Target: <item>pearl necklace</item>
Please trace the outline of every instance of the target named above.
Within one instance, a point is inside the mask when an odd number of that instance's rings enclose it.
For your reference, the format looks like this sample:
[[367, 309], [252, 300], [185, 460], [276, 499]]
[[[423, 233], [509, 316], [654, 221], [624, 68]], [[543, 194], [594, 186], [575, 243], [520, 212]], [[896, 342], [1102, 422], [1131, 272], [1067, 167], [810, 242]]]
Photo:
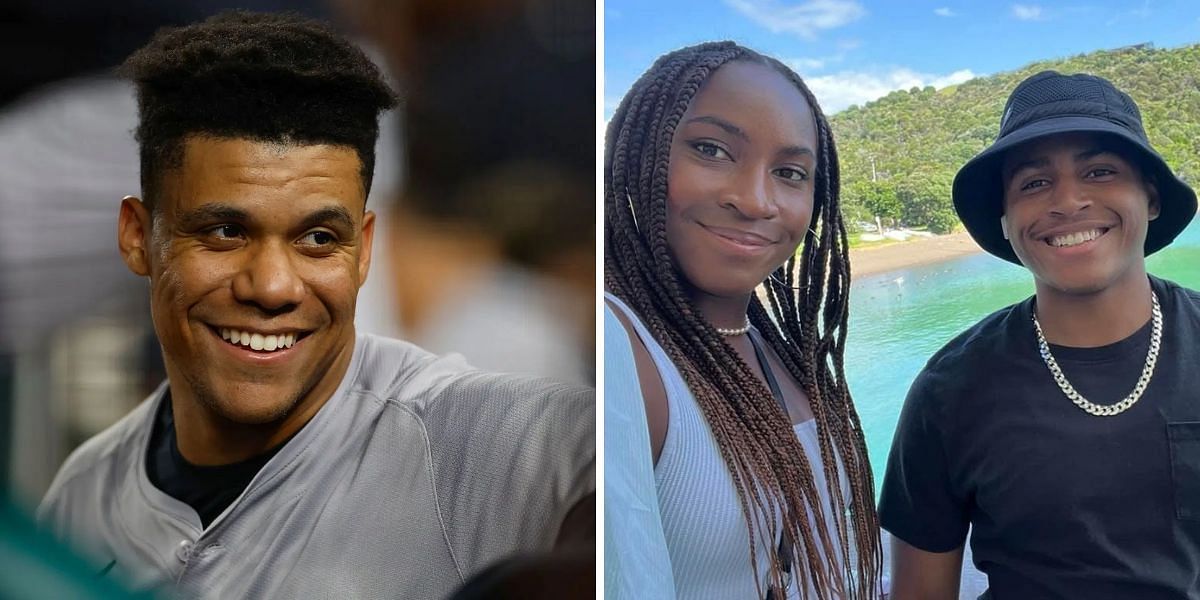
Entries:
[[1133, 390], [1126, 397], [1116, 404], [1104, 406], [1090, 402], [1075, 390], [1066, 377], [1052, 355], [1035, 312], [1033, 318], [1041, 357], [1051, 372], [1056, 382], [1065, 395], [1078, 407], [1088, 413], [1097, 416], [1113, 416], [1124, 412], [1140, 399], [1153, 375], [1160, 347], [1163, 318], [1157, 295], [1152, 292], [1152, 330], [1150, 344], [1143, 370]]
[[748, 316], [745, 321], [744, 326], [736, 328], [723, 328], [717, 327], [716, 330], [720, 335], [727, 337], [732, 337], [742, 335], [747, 333], [751, 326]]

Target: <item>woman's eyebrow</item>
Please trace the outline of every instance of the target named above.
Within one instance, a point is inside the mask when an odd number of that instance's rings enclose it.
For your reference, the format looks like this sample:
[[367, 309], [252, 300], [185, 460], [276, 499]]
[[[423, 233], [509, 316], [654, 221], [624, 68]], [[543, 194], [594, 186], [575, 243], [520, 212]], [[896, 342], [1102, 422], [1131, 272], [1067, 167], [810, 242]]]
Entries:
[[702, 116], [694, 117], [688, 120], [687, 123], [705, 123], [717, 126], [730, 134], [738, 137], [748, 142], [749, 137], [742, 129], [731, 123], [725, 120], [715, 116], [707, 116]]
[[780, 156], [796, 158], [803, 156], [811, 156], [815, 157], [815, 152], [810, 148], [806, 146], [796, 145], [791, 145], [783, 148], [779, 151]]
[[[705, 123], [717, 126], [731, 135], [738, 137], [746, 142], [750, 142], [750, 137], [743, 129], [719, 117], [708, 115], [704, 115], [688, 119], [685, 123]], [[789, 145], [779, 150], [779, 155], [787, 157], [798, 157], [804, 155], [815, 156], [814, 150], [805, 146], [799, 145]]]

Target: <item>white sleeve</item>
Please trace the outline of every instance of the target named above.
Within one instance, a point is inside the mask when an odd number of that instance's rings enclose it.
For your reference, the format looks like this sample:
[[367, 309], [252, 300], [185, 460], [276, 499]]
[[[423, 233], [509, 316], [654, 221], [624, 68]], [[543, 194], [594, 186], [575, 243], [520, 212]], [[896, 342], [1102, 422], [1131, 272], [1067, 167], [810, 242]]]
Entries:
[[624, 328], [606, 304], [604, 319], [604, 383], [605, 397], [604, 420], [605, 464], [604, 507], [605, 597], [609, 600], [675, 598], [672, 572], [659, 509], [647, 419], [630, 341]]

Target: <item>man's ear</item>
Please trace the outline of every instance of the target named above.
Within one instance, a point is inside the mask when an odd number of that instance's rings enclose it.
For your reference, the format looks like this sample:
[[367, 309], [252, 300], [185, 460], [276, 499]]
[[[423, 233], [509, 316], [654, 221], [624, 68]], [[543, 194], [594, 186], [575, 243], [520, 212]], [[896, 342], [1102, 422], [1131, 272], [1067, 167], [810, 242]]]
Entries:
[[371, 211], [365, 211], [363, 220], [361, 246], [358, 262], [359, 278], [359, 287], [365, 284], [369, 271], [372, 255], [372, 248], [376, 217], [375, 213]]
[[1010, 238], [1009, 233], [1007, 228], [1006, 215], [1001, 214], [1000, 219], [1000, 224], [1004, 240], [1009, 240]]
[[148, 252], [152, 230], [152, 223], [151, 216], [144, 203], [134, 196], [125, 196], [121, 202], [118, 220], [118, 245], [123, 259], [128, 268], [134, 273], [140, 276], [148, 276], [150, 272], [149, 256]]
[[1160, 196], [1156, 184], [1153, 179], [1148, 179], [1145, 184], [1147, 196], [1149, 200], [1148, 211], [1148, 220], [1152, 221], [1158, 218], [1161, 212]]

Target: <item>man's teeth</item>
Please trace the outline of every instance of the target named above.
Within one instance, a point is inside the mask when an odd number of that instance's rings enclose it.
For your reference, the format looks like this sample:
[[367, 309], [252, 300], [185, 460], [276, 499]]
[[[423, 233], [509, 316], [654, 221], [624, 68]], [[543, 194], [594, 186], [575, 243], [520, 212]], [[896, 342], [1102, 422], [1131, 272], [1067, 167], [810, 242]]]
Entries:
[[1056, 247], [1066, 247], [1073, 246], [1098, 238], [1103, 232], [1099, 229], [1092, 229], [1092, 230], [1077, 232], [1053, 237], [1048, 240], [1049, 244]]
[[289, 348], [295, 344], [296, 334], [292, 333], [276, 335], [267, 335], [223, 328], [219, 330], [222, 338], [231, 343], [247, 347], [257, 351], [274, 351], [278, 349]]

